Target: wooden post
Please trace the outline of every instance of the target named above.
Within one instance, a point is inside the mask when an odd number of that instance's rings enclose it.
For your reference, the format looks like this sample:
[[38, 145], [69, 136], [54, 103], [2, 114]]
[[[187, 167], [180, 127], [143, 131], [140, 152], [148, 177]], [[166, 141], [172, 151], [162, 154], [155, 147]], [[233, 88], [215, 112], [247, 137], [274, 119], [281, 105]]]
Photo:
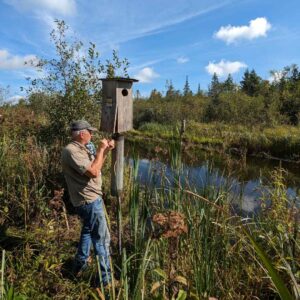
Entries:
[[115, 141], [116, 145], [112, 152], [111, 181], [111, 192], [112, 196], [117, 196], [117, 215], [118, 237], [118, 246], [120, 256], [122, 253], [122, 212], [121, 199], [123, 191], [123, 183], [124, 161], [124, 136], [118, 133], [117, 133], [112, 136]]
[[113, 139], [114, 139], [116, 144], [115, 147], [112, 152], [111, 181], [111, 192], [112, 196], [121, 196], [123, 191], [123, 183], [124, 161], [124, 136], [118, 133], [113, 135]]

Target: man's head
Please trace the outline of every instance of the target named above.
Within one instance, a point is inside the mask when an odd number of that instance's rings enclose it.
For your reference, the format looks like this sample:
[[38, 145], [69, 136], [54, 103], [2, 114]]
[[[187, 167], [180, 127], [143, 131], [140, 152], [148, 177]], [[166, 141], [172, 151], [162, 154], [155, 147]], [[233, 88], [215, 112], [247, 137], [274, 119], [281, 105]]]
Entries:
[[96, 128], [91, 126], [87, 121], [83, 120], [78, 120], [72, 122], [70, 127], [72, 135], [73, 140], [77, 141], [83, 144], [86, 144], [90, 142], [92, 136], [92, 132], [97, 130]]

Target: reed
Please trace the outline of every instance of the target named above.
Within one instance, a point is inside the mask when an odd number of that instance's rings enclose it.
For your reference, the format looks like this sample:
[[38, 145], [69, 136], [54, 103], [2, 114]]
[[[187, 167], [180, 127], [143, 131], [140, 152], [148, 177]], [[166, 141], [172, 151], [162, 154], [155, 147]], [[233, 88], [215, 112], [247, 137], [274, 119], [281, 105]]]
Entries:
[[5, 284], [4, 280], [5, 264], [5, 250], [2, 250], [2, 254], [1, 269], [1, 283], [0, 287], [1, 293], [1, 299], [3, 299], [4, 295], [4, 288]]

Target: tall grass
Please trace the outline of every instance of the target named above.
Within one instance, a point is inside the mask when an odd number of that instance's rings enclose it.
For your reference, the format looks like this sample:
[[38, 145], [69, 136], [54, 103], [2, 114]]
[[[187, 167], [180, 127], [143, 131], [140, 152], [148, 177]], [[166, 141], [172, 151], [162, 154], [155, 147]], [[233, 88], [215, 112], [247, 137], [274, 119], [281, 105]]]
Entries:
[[4, 280], [5, 264], [5, 250], [2, 250], [2, 254], [1, 269], [1, 280], [0, 285], [1, 295], [1, 299], [3, 299], [4, 295]]
[[[205, 299], [212, 297], [223, 299], [258, 299], [278, 298], [281, 293], [272, 277], [278, 276], [294, 298], [299, 299], [300, 250], [299, 239], [299, 210], [297, 201], [290, 201], [286, 194], [285, 175], [283, 169], [273, 170], [269, 192], [265, 197], [260, 218], [244, 220], [233, 214], [229, 199], [229, 186], [215, 185], [206, 178], [202, 178], [205, 186], [200, 190], [194, 190], [184, 176], [181, 144], [179, 139], [173, 139], [166, 148], [174, 177], [170, 178], [165, 169], [160, 172], [159, 182], [152, 180], [145, 186], [141, 185], [138, 176], [138, 159], [134, 160], [133, 168], [126, 179], [127, 184], [122, 205], [122, 255], [113, 250], [113, 266], [114, 274], [119, 283], [119, 287], [113, 286], [109, 291], [111, 300], [129, 299]], [[2, 237], [9, 237], [0, 243], [1, 250], [6, 249], [5, 263], [1, 263], [1, 292], [4, 298], [12, 288], [16, 296], [20, 291], [30, 299], [88, 299], [91, 295], [95, 300], [101, 296], [90, 287], [90, 278], [97, 275], [97, 269], [92, 267], [87, 276], [75, 281], [64, 275], [64, 264], [74, 256], [75, 250], [74, 244], [78, 239], [80, 224], [76, 217], [69, 215], [70, 230], [66, 230], [64, 213], [61, 207], [50, 207], [51, 190], [48, 179], [59, 175], [59, 159], [34, 138], [18, 139], [16, 135], [5, 133], [0, 139], [0, 221], [7, 231], [2, 233]], [[117, 216], [111, 213], [111, 225], [117, 224]], [[271, 268], [267, 267], [262, 258], [269, 257]], [[242, 229], [246, 222], [251, 239]], [[256, 245], [263, 249], [265, 255], [261, 254]], [[11, 246], [8, 241], [15, 242]]]
[[[263, 211], [263, 220], [248, 223], [255, 229], [255, 236], [250, 243], [244, 232], [240, 230], [242, 225], [240, 217], [232, 215], [230, 204], [228, 200], [228, 187], [205, 187], [203, 196], [183, 189], [180, 180], [181, 172], [180, 149], [179, 144], [172, 144], [170, 149], [172, 166], [175, 167], [175, 178], [171, 185], [169, 181], [162, 178], [160, 187], [150, 185], [142, 189], [137, 181], [133, 187], [134, 202], [129, 205], [129, 212], [132, 231], [132, 237], [136, 246], [137, 241], [145, 238], [144, 226], [137, 226], [144, 213], [145, 202], [147, 206], [147, 215], [152, 216], [158, 212], [167, 213], [173, 210], [182, 213], [188, 228], [187, 234], [177, 237], [175, 242], [162, 237], [154, 239], [150, 264], [148, 264], [149, 270], [144, 272], [147, 276], [146, 280], [150, 286], [152, 281], [153, 298], [160, 296], [175, 299], [180, 290], [188, 287], [187, 297], [194, 297], [201, 299], [211, 296], [229, 299], [259, 297], [273, 297], [276, 293], [276, 287], [264, 275], [265, 269], [259, 261], [260, 255], [253, 241], [261, 238], [267, 227], [271, 225], [268, 220], [274, 220], [272, 230], [280, 229], [279, 224], [285, 220], [284, 214], [280, 214], [280, 218], [275, 221], [273, 214], [280, 211], [276, 204], [281, 202], [286, 196], [281, 193], [284, 178], [273, 178], [274, 186], [271, 191], [275, 195], [271, 207]], [[277, 272], [284, 278], [289, 275], [291, 268], [287, 269], [285, 265], [287, 259], [296, 264], [293, 274], [294, 281], [297, 282], [295, 273], [299, 268], [299, 263], [290, 258], [290, 253], [282, 253], [280, 249], [280, 244], [275, 243], [274, 247], [265, 246], [269, 254], [280, 253], [282, 261], [273, 260]], [[181, 282], [176, 282], [174, 273], [188, 281], [186, 285]], [[155, 225], [151, 221], [152, 235], [159, 235], [159, 229], [155, 229]], [[139, 247], [133, 247], [135, 255], [143, 252], [143, 245]], [[163, 279], [163, 282], [157, 280], [157, 269]], [[285, 281], [286, 285], [292, 290], [292, 281]], [[291, 207], [285, 206], [285, 214], [290, 211]], [[299, 247], [298, 241], [293, 239], [294, 243]], [[294, 286], [294, 295], [298, 296]], [[278, 175], [283, 170], [278, 170], [276, 174]], [[293, 226], [298, 226], [294, 221]]]
[[45, 176], [46, 176], [49, 162], [47, 152], [44, 147], [39, 146], [34, 138], [26, 138], [23, 142], [16, 138], [4, 135], [0, 139], [0, 162], [1, 166], [0, 173], [0, 199], [2, 199], [0, 206], [2, 213], [1, 223], [8, 223], [23, 224], [26, 230], [28, 222], [31, 218], [36, 217], [47, 210], [46, 202], [47, 194]]

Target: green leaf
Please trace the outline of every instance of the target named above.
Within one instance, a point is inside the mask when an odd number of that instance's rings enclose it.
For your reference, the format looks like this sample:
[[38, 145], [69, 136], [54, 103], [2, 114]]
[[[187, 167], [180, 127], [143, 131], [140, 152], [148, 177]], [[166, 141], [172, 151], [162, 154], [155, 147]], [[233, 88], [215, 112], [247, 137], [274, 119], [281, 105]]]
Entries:
[[157, 269], [152, 270], [164, 279], [167, 279], [167, 275], [164, 270], [160, 269], [161, 268], [155, 268]]
[[177, 296], [176, 300], [185, 300], [187, 296], [187, 293], [183, 290], [179, 290], [178, 296]]
[[9, 289], [6, 296], [8, 300], [13, 300], [14, 298], [14, 290], [13, 286], [12, 287], [11, 285]]
[[13, 300], [27, 300], [28, 299], [27, 296], [22, 295], [18, 295], [14, 297]]
[[278, 273], [273, 266], [272, 263], [268, 257], [260, 246], [254, 239], [248, 230], [243, 227], [242, 228], [242, 229], [245, 234], [249, 239], [255, 250], [257, 254], [260, 258], [263, 263], [263, 264], [267, 270], [268, 274], [270, 277], [278, 293], [283, 300], [293, 300], [293, 298], [288, 289], [281, 278]]

